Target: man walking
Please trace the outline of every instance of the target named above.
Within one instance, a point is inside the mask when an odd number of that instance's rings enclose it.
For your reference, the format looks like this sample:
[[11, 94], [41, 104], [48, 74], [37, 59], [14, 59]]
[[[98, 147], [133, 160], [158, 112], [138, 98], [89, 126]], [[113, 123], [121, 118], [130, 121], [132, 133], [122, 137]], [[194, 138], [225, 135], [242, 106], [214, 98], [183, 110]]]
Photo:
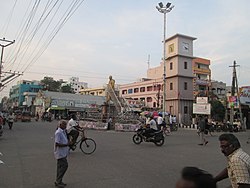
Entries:
[[200, 131], [200, 143], [197, 145], [205, 145], [209, 142], [205, 139], [204, 131], [205, 133], [206, 122], [204, 117], [200, 116], [198, 124], [198, 127]]
[[250, 156], [245, 152], [241, 149], [241, 146], [239, 141], [235, 135], [231, 134], [223, 134], [219, 137], [221, 152], [227, 157], [228, 163], [227, 168], [226, 168], [220, 173], [215, 177], [216, 182], [217, 182], [229, 177], [232, 185], [232, 188], [250, 188]]
[[64, 175], [67, 170], [68, 166], [67, 158], [69, 151], [69, 145], [70, 143], [68, 141], [65, 129], [66, 129], [67, 123], [67, 122], [63, 120], [59, 122], [59, 126], [55, 133], [55, 144], [54, 153], [55, 157], [57, 160], [57, 170], [56, 177], [55, 186], [60, 187], [65, 187], [66, 185], [62, 180]]

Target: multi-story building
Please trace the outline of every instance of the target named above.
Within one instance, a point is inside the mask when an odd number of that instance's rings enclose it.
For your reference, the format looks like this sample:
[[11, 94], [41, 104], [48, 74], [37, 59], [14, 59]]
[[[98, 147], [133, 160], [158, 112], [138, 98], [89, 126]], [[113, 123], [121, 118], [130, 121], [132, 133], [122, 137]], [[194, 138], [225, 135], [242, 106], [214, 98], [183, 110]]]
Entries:
[[80, 89], [84, 89], [88, 88], [88, 84], [85, 82], [80, 82], [78, 77], [71, 77], [69, 80], [70, 85], [71, 83], [71, 88], [73, 89], [74, 93], [79, 94]]
[[226, 83], [221, 82], [212, 80], [211, 83], [211, 89], [212, 93], [216, 95], [217, 96], [219, 100], [224, 100], [226, 97]]
[[[185, 122], [189, 121], [192, 113], [193, 99], [193, 72], [192, 68], [193, 52], [193, 42], [196, 38], [191, 37], [185, 35], [177, 34], [165, 40], [166, 50], [166, 93], [166, 105], [165, 109], [170, 113], [176, 115], [178, 118], [179, 122]], [[152, 68], [147, 71], [147, 79], [135, 83], [127, 84], [120, 86], [120, 92], [122, 96], [126, 98], [129, 97], [140, 100], [144, 100], [146, 105], [150, 107], [155, 107], [159, 106], [162, 107], [163, 81], [164, 65], [162, 62], [159, 67]]]
[[146, 106], [150, 108], [162, 108], [162, 101], [163, 83], [162, 78], [153, 79], [149, 79], [143, 78], [141, 80], [133, 83], [120, 85], [119, 88], [120, 93], [122, 97], [127, 98], [131, 98], [135, 100], [137, 100], [141, 102]]
[[208, 96], [208, 93], [211, 88], [211, 71], [209, 67], [210, 65], [210, 60], [202, 58], [194, 58], [192, 62], [193, 64], [193, 71], [194, 77], [193, 81], [194, 89], [194, 98], [196, 98], [198, 96]]
[[100, 87], [98, 88], [83, 88], [79, 89], [79, 94], [84, 95], [90, 95], [101, 96], [105, 96], [105, 87]]
[[37, 92], [43, 88], [39, 81], [34, 81], [22, 80], [17, 82], [17, 85], [12, 86], [12, 87], [10, 90], [10, 98], [12, 102], [12, 108], [22, 108], [26, 109], [29, 104], [31, 105], [32, 98], [27, 97], [30, 96], [34, 98]]

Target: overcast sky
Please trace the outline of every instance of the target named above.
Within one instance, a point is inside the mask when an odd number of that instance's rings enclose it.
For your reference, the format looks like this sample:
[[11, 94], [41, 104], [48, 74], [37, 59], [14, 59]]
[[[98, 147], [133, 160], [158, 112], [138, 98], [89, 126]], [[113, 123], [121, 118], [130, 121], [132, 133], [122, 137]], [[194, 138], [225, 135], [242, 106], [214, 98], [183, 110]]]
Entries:
[[[108, 83], [108, 76], [112, 75], [117, 84], [131, 83], [142, 77], [146, 77], [149, 59], [150, 67], [159, 66], [162, 57], [163, 21], [163, 14], [159, 13], [155, 7], [161, 1], [155, 0], [88, 0], [84, 1], [51, 42], [43, 54], [37, 53], [34, 49], [41, 49], [35, 44], [40, 40], [45, 42], [50, 33], [42, 35], [49, 24], [48, 20], [31, 39], [32, 33], [27, 32], [32, 41], [27, 48], [23, 48], [25, 41], [21, 42], [17, 34], [26, 25], [22, 22], [27, 14], [31, 12], [31, 8], [36, 0], [0, 0], [1, 17], [0, 22], [0, 38], [4, 38], [17, 41], [13, 44], [4, 49], [4, 60], [3, 71], [14, 70], [24, 72], [24, 75], [13, 81], [10, 85], [16, 84], [18, 80], [26, 79], [31, 80], [41, 80], [45, 76], [52, 76], [55, 80], [62, 79], [67, 80], [72, 76], [78, 76], [80, 80], [88, 83], [89, 87], [97, 87]], [[232, 66], [234, 60], [241, 66], [237, 68], [239, 86], [250, 84], [250, 26], [249, 22], [250, 12], [250, 0], [242, 0], [237, 1], [229, 0], [172, 0], [171, 2], [175, 7], [167, 16], [167, 38], [178, 33], [198, 38], [194, 42], [194, 56], [211, 59], [212, 80], [224, 81], [227, 85], [231, 85], [232, 79]], [[38, 21], [46, 2], [53, 3], [57, 0], [43, 0], [38, 9], [32, 23], [34, 29]], [[66, 0], [57, 13], [63, 13], [72, 1]], [[11, 55], [16, 53], [21, 43], [23, 53], [16, 58]], [[9, 86], [1, 92], [0, 97], [8, 95]], [[52, 25], [56, 25], [59, 18], [55, 17]], [[42, 55], [33, 61], [33, 55]]]

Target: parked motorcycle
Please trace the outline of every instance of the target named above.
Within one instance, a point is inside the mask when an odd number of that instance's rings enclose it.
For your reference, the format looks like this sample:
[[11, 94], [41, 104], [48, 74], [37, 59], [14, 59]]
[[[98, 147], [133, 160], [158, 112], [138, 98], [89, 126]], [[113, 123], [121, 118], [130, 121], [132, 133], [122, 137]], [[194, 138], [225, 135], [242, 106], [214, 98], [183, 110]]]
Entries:
[[149, 132], [149, 136], [145, 136], [147, 135], [146, 130], [147, 129], [140, 127], [142, 128], [139, 128], [136, 132], [136, 133], [133, 137], [133, 141], [135, 144], [139, 144], [144, 141], [145, 142], [152, 142], [157, 146], [162, 146], [164, 144], [164, 140], [163, 131], [161, 130], [156, 132], [150, 133]]

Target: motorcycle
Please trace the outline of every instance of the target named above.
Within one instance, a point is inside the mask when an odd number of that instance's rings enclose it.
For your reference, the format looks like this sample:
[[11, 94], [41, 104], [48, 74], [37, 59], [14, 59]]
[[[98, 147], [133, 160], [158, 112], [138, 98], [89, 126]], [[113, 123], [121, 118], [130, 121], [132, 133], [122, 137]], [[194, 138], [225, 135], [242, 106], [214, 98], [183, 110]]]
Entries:
[[147, 132], [146, 128], [140, 127], [142, 128], [139, 128], [136, 132], [136, 133], [133, 137], [133, 141], [135, 144], [139, 144], [144, 141], [145, 142], [152, 142], [157, 146], [162, 146], [164, 143], [164, 139], [163, 132], [162, 130], [155, 132], [149, 133], [149, 136], [145, 136], [147, 135], [146, 131]]

